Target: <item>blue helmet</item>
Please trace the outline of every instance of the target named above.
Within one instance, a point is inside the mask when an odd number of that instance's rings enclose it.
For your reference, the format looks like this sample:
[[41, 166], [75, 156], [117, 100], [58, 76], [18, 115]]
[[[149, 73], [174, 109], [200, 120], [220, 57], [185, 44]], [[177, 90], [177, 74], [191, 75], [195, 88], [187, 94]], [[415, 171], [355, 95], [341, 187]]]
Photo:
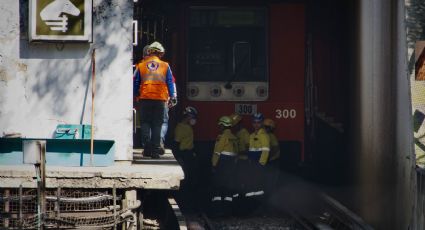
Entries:
[[263, 122], [264, 118], [263, 114], [261, 113], [256, 113], [252, 115], [253, 122]]
[[184, 115], [189, 116], [193, 118], [197, 118], [196, 117], [198, 113], [197, 110], [193, 107], [192, 106], [188, 106], [184, 109], [183, 114]]

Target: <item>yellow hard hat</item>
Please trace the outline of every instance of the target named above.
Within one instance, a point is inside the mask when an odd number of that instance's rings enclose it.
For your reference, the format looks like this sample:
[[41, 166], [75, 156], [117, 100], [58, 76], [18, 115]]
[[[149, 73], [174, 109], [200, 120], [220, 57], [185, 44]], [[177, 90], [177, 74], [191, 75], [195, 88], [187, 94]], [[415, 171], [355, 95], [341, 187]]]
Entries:
[[263, 125], [266, 126], [268, 126], [274, 129], [275, 127], [275, 122], [271, 119], [267, 118], [263, 121]]
[[238, 114], [234, 113], [235, 114], [232, 114], [229, 116], [232, 120], [232, 125], [236, 125], [237, 124], [241, 121], [242, 117]]

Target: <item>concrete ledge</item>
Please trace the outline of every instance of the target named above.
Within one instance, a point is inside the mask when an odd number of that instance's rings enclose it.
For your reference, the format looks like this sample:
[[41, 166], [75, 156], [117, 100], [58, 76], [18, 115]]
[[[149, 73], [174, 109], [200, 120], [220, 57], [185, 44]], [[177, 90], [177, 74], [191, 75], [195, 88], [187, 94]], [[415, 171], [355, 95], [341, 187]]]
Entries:
[[[143, 165], [134, 164], [132, 165], [116, 165], [108, 167], [72, 167], [46, 166], [46, 187], [51, 188], [61, 187], [64, 188], [112, 188], [114, 184], [118, 188], [132, 188], [155, 189], [166, 189], [177, 190], [180, 186], [180, 182], [184, 177], [183, 171], [179, 165], [153, 164], [141, 164]], [[21, 185], [25, 188], [36, 188], [36, 172], [34, 165], [11, 165], [9, 166], [0, 166], [0, 187], [5, 188], [13, 188]]]

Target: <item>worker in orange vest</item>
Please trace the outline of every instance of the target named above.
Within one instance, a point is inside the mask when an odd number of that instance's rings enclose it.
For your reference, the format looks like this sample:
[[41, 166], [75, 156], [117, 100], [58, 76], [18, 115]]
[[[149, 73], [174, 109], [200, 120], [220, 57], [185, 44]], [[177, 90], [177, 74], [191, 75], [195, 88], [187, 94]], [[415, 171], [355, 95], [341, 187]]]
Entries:
[[153, 42], [147, 49], [147, 56], [136, 66], [136, 70], [134, 74], [134, 88], [136, 100], [140, 102], [140, 112], [141, 134], [142, 138], [141, 143], [144, 156], [150, 156], [153, 158], [159, 158], [160, 153], [163, 151], [160, 144], [161, 140], [161, 129], [164, 119], [164, 108], [167, 103], [174, 107], [177, 103], [177, 93], [171, 69], [168, 63], [161, 60], [165, 52], [164, 47], [158, 42]]

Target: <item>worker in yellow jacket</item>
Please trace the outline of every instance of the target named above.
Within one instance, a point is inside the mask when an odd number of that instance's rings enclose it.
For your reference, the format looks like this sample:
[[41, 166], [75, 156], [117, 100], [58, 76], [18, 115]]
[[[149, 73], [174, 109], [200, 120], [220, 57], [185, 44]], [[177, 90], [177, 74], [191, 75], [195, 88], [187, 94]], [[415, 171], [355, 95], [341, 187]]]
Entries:
[[268, 161], [270, 153], [270, 138], [263, 126], [264, 117], [262, 113], [257, 113], [253, 115], [253, 123], [254, 132], [250, 134], [249, 148], [248, 153], [248, 157], [252, 162], [258, 161], [259, 165], [265, 166]]
[[215, 215], [224, 215], [229, 213], [232, 207], [233, 195], [235, 191], [235, 183], [236, 185], [235, 176], [236, 176], [235, 163], [237, 158], [238, 148], [238, 142], [236, 136], [231, 132], [232, 120], [229, 116], [223, 116], [218, 119], [218, 124], [220, 128], [220, 133], [216, 141], [212, 158], [212, 166], [213, 170], [212, 181], [212, 196], [211, 200], [212, 204], [212, 208], [211, 208]]
[[248, 205], [247, 209], [254, 209], [261, 204], [265, 193], [266, 171], [265, 165], [267, 164], [270, 152], [270, 138], [269, 136], [263, 127], [264, 116], [260, 112], [253, 115], [252, 125], [253, 125], [254, 132], [250, 134], [249, 149], [247, 153], [248, 159], [248, 163], [244, 167], [245, 179], [243, 180], [246, 185], [244, 193], [244, 201], [245, 205]]
[[242, 116], [238, 114], [231, 114], [230, 117], [232, 120], [232, 127], [238, 140], [238, 152], [239, 150], [238, 157], [240, 159], [247, 159], [246, 152], [248, 151], [249, 145], [249, 137], [250, 135], [248, 130], [244, 127], [243, 126], [241, 120], [242, 120]]
[[235, 179], [236, 183], [235, 184], [235, 191], [233, 195], [233, 211], [236, 215], [241, 213], [241, 207], [240, 203], [244, 201], [241, 198], [241, 194], [245, 194], [246, 188], [247, 183], [249, 183], [250, 178], [246, 177], [246, 171], [250, 171], [249, 166], [247, 152], [249, 148], [249, 144], [250, 134], [248, 130], [243, 126], [242, 121], [242, 116], [235, 113], [230, 115], [230, 117], [232, 120], [232, 128], [238, 140], [238, 155], [235, 167], [234, 167], [236, 172]]
[[197, 182], [197, 161], [196, 154], [194, 150], [194, 137], [192, 125], [193, 127], [196, 123], [196, 120], [198, 113], [196, 109], [191, 106], [189, 106], [184, 109], [183, 113], [183, 117], [181, 121], [176, 125], [174, 132], [174, 139], [173, 152], [177, 160], [181, 165], [183, 169], [185, 175], [185, 179], [183, 183], [186, 186], [193, 188]]

